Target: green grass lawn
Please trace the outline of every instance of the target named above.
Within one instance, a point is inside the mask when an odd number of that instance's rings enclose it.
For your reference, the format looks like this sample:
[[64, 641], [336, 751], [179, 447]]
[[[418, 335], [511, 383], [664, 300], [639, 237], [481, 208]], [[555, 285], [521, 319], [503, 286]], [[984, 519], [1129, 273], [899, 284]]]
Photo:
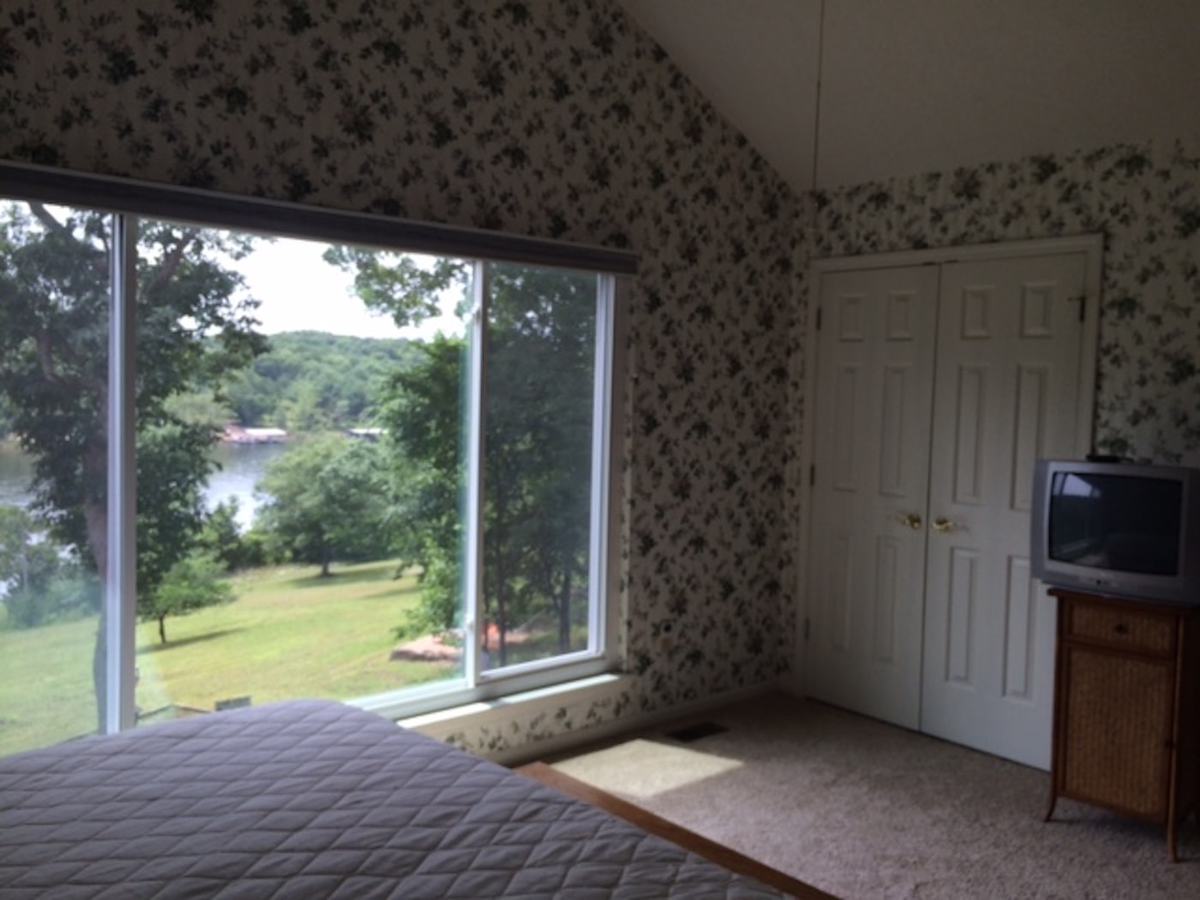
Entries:
[[96, 709], [92, 687], [92, 661], [98, 619], [93, 618], [28, 630], [0, 631], [0, 756], [53, 743], [93, 731], [96, 726]]
[[[392, 632], [418, 599], [415, 575], [394, 579], [394, 561], [335, 567], [331, 578], [319, 578], [314, 567], [285, 566], [251, 571], [232, 578], [237, 601], [166, 621], [168, 644], [159, 644], [156, 622], [139, 623], [137, 705], [143, 713], [173, 704], [211, 710], [217, 701], [249, 696], [253, 705], [302, 697], [355, 698], [452, 675], [451, 665], [389, 660], [390, 650], [398, 643]], [[94, 728], [95, 709], [91, 694], [91, 661], [96, 619], [0, 633], [0, 755], [82, 734]]]

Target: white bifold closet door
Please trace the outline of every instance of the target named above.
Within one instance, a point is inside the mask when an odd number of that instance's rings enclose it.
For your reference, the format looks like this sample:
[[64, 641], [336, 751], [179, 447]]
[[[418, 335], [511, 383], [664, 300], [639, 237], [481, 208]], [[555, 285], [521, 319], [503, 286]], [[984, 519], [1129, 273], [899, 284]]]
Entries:
[[832, 273], [822, 278], [818, 389], [816, 394], [815, 469], [809, 587], [811, 631], [807, 682], [811, 696], [910, 728], [918, 727], [929, 461], [938, 271], [934, 266]]
[[1055, 621], [1053, 600], [1029, 572], [1033, 462], [1039, 457], [1072, 457], [1076, 454], [1086, 259], [1082, 254], [948, 264], [942, 267], [930, 487], [931, 533], [927, 552], [925, 626], [921, 727], [925, 732], [1031, 765], [1050, 767]]
[[808, 692], [819, 699], [1032, 765], [1048, 767], [1051, 738], [1054, 603], [1028, 572], [1032, 467], [1037, 457], [1074, 456], [1077, 448], [1084, 297], [1087, 259], [1083, 252], [921, 266], [827, 273], [821, 277], [813, 484], [808, 586], [810, 631], [806, 667]]

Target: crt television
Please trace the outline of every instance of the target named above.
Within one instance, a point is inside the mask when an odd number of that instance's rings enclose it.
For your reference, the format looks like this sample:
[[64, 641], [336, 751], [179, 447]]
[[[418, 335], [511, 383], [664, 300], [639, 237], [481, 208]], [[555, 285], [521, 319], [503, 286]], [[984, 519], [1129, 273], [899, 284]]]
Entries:
[[1035, 467], [1031, 557], [1033, 574], [1049, 585], [1086, 590], [1097, 593], [1200, 606], [1200, 470], [1176, 467], [1062, 460], [1039, 460]]

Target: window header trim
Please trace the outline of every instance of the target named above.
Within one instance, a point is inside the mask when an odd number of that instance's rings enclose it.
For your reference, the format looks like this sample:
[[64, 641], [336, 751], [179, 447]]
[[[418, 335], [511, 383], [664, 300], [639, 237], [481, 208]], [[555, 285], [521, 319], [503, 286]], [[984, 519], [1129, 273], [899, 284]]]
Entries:
[[0, 161], [0, 196], [19, 200], [88, 207], [155, 218], [188, 221], [200, 225], [401, 251], [519, 263], [623, 275], [636, 274], [638, 255], [628, 251], [405, 219], [157, 183], [76, 172], [60, 168]]

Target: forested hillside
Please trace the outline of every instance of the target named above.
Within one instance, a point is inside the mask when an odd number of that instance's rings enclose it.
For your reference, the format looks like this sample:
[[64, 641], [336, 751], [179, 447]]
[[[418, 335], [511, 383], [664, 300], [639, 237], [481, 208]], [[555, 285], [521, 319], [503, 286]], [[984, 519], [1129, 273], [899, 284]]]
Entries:
[[245, 427], [274, 426], [293, 432], [313, 432], [371, 424], [384, 381], [395, 372], [406, 370], [420, 358], [414, 343], [400, 339], [378, 339], [335, 335], [317, 332], [290, 332], [268, 336], [268, 350], [256, 358], [250, 366], [230, 374], [220, 386], [221, 402], [213, 404], [210, 390], [178, 397], [173, 406], [188, 419], [203, 419], [219, 425], [230, 420]]

